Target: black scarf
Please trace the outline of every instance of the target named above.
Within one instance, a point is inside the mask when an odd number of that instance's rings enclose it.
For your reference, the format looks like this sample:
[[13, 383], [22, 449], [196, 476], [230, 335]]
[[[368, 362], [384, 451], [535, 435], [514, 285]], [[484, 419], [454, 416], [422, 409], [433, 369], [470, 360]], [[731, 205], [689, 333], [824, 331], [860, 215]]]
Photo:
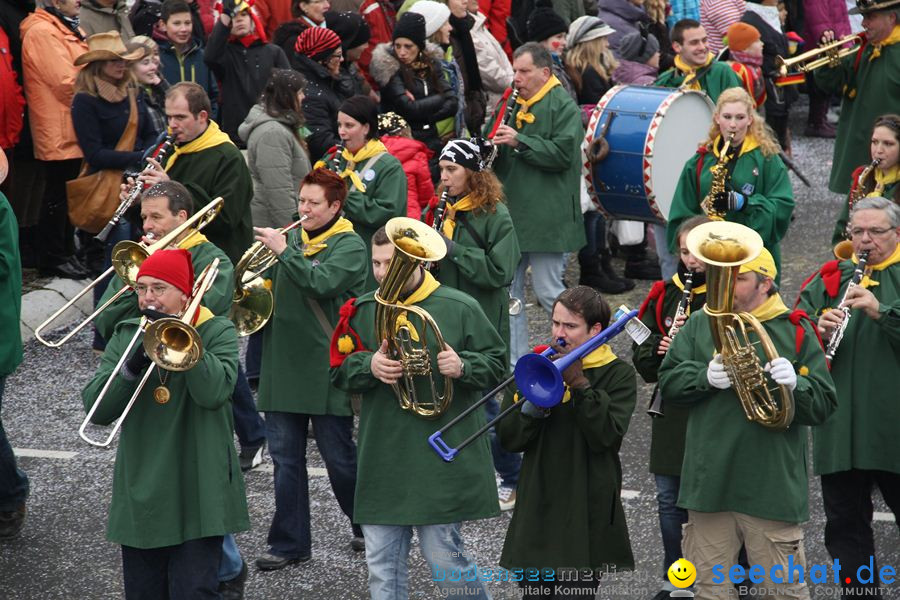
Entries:
[[312, 239], [320, 235], [332, 227], [342, 216], [342, 212], [338, 210], [338, 213], [327, 223], [321, 227], [311, 231], [307, 231], [307, 236]]
[[81, 40], [85, 39], [79, 28], [80, 20], [78, 17], [68, 17], [62, 14], [59, 10], [52, 6], [48, 6], [43, 10], [56, 17]]
[[470, 31], [474, 20], [470, 15], [462, 18], [451, 15], [449, 21], [453, 28], [450, 34], [454, 52], [460, 52], [464, 70], [466, 91], [483, 91], [483, 86], [478, 66], [477, 57]]

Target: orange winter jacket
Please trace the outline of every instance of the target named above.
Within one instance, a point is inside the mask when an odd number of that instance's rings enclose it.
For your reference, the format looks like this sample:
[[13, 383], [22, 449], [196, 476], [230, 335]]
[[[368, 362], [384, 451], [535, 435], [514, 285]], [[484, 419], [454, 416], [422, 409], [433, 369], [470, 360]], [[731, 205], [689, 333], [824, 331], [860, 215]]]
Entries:
[[74, 60], [89, 49], [86, 42], [70, 30], [56, 17], [42, 9], [38, 9], [21, 22], [23, 78], [34, 148], [35, 158], [46, 161], [82, 158], [82, 152], [78, 144], [71, 117], [71, 104], [74, 94], [74, 85], [79, 68], [74, 65]]

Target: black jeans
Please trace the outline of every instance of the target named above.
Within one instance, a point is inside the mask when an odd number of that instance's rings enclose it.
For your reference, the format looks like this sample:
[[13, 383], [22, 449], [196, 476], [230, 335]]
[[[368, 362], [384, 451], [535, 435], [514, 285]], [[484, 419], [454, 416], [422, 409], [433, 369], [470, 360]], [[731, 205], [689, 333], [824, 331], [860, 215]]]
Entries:
[[190, 600], [207, 598], [219, 600], [218, 585], [218, 570], [222, 552], [223, 536], [212, 536], [186, 541], [179, 545], [150, 549], [141, 549], [122, 545], [122, 549], [125, 596], [127, 600]]
[[[886, 503], [900, 523], [900, 474], [884, 471], [852, 469], [845, 471], [821, 476], [824, 507], [826, 515], [825, 544], [831, 558], [840, 560], [842, 580], [851, 577], [851, 584], [843, 584], [843, 590], [854, 589], [857, 595], [862, 595], [865, 588], [878, 588], [878, 567], [875, 558], [874, 537], [872, 527], [873, 511], [872, 494], [874, 485], [878, 486]], [[869, 566], [871, 559], [873, 567], [873, 581], [868, 584], [857, 583], [857, 570], [862, 566]]]
[[56, 161], [43, 161], [44, 168], [45, 185], [38, 228], [38, 266], [42, 268], [54, 267], [67, 262], [74, 254], [74, 229], [69, 220], [66, 187], [66, 182], [77, 177], [80, 169], [81, 159], [71, 159]]

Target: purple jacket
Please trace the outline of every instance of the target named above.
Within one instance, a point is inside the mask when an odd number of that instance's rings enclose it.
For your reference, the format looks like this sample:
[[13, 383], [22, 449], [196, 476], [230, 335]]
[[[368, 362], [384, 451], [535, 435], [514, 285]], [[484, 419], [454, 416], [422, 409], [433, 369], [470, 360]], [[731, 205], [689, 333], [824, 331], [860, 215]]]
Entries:
[[613, 81], [617, 84], [644, 85], [652, 85], [658, 74], [658, 69], [647, 64], [619, 59], [619, 65], [614, 71], [612, 75]]
[[598, 17], [615, 30], [609, 37], [609, 45], [618, 60], [618, 49], [619, 43], [622, 37], [630, 33], [638, 31], [637, 23], [641, 21], [649, 23], [651, 19], [642, 8], [627, 0], [598, 0]]
[[805, 42], [805, 49], [815, 48], [823, 32], [830, 29], [834, 31], [836, 38], [842, 37], [851, 33], [847, 8], [845, 0], [804, 0], [803, 4], [805, 24], [805, 30], [803, 34]]

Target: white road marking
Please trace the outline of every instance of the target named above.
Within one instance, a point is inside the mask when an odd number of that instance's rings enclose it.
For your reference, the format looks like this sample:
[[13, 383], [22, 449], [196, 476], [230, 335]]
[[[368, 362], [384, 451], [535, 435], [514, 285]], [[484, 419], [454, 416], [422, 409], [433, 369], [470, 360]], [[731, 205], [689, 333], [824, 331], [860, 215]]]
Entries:
[[895, 522], [895, 518], [893, 513], [885, 512], [874, 512], [873, 520], [878, 521]]
[[623, 489], [620, 495], [622, 499], [629, 500], [637, 499], [640, 495], [640, 491], [634, 490], [627, 490]]
[[18, 457], [44, 458], [68, 460], [73, 458], [79, 454], [77, 452], [59, 451], [46, 450], [23, 448], [13, 448], [14, 454]]

